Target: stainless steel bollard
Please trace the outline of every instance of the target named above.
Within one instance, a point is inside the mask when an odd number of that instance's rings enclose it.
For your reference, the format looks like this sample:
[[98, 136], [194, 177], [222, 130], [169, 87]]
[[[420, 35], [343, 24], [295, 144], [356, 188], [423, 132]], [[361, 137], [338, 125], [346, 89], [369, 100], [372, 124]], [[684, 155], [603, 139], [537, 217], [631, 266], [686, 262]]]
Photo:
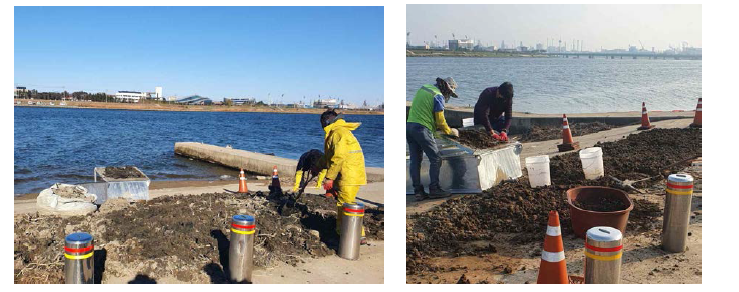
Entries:
[[229, 255], [230, 280], [235, 283], [252, 283], [253, 257], [255, 229], [255, 217], [247, 215], [236, 215], [232, 217]]
[[687, 174], [673, 174], [668, 177], [666, 189], [664, 215], [662, 234], [662, 246], [665, 251], [675, 253], [685, 251], [687, 242], [688, 230], [691, 212], [691, 205], [693, 189], [693, 177]]
[[602, 226], [590, 228], [586, 233], [585, 250], [585, 284], [618, 284], [620, 280], [621, 260], [623, 251], [622, 236], [620, 230], [610, 227], [605, 227]]
[[354, 204], [348, 203], [344, 203], [342, 212], [337, 216], [342, 216], [340, 229], [341, 231], [339, 249], [339, 257], [350, 260], [357, 260], [359, 257], [359, 252], [363, 225], [364, 209], [364, 204], [358, 202]]
[[93, 238], [90, 234], [82, 232], [69, 234], [65, 238], [65, 244], [64, 248], [65, 264], [64, 270], [65, 274], [65, 284], [93, 284], [94, 278], [94, 251]]

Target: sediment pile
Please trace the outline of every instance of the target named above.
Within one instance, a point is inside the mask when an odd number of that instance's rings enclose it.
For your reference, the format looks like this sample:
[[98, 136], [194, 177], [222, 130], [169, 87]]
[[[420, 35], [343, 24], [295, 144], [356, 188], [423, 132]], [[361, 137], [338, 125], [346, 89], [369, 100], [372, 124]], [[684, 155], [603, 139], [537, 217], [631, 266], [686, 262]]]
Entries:
[[[548, 127], [544, 126], [533, 126], [529, 132], [521, 135], [520, 142], [532, 142], [562, 139], [562, 126], [552, 126]], [[607, 130], [614, 128], [613, 126], [600, 122], [592, 122], [590, 123], [574, 123], [570, 124], [570, 129], [573, 136], [580, 136], [594, 133]]]
[[130, 166], [116, 167], [109, 166], [104, 168], [104, 175], [109, 178], [117, 179], [136, 178], [142, 178], [145, 176], [141, 172], [134, 167]]
[[459, 137], [455, 139], [460, 143], [471, 148], [478, 149], [486, 149], [495, 147], [505, 142], [493, 139], [489, 132], [479, 129], [472, 129], [470, 130], [459, 131]]
[[[138, 273], [152, 278], [173, 277], [180, 281], [194, 283], [227, 283], [228, 244], [230, 216], [237, 214], [247, 214], [256, 216], [257, 228], [254, 265], [258, 267], [269, 267], [281, 262], [295, 265], [310, 257], [321, 257], [334, 254], [338, 244], [338, 237], [335, 231], [336, 204], [334, 199], [313, 195], [304, 195], [294, 209], [291, 203], [285, 204], [294, 194], [274, 195], [257, 192], [246, 195], [226, 193], [216, 193], [187, 196], [165, 196], [146, 201], [132, 203], [122, 200], [104, 208], [90, 215], [66, 218], [34, 215], [16, 215], [14, 225], [15, 283], [63, 283], [63, 247], [65, 234], [77, 231], [90, 232], [95, 238], [96, 276]], [[367, 208], [365, 218], [366, 236], [371, 239], [384, 239], [384, 209]]]
[[[413, 222], [407, 225], [406, 258], [408, 275], [430, 269], [423, 263], [425, 258], [444, 255], [457, 256], [492, 252], [487, 248], [464, 243], [480, 240], [493, 240], [499, 233], [516, 234], [510, 240], [513, 244], [540, 241], [546, 231], [548, 211], [555, 210], [559, 212], [562, 231], [564, 235], [572, 234], [569, 209], [565, 192], [571, 188], [584, 185], [623, 188], [617, 182], [607, 177], [594, 180], [585, 180], [577, 151], [552, 158], [550, 166], [552, 186], [531, 189], [527, 176], [501, 184], [485, 191], [480, 195], [471, 195], [453, 198], [425, 213], [410, 216]], [[655, 180], [642, 181], [643, 186], [662, 180], [662, 176], [681, 168], [682, 162], [701, 155], [701, 131], [696, 129], [654, 129], [647, 132], [631, 135], [627, 138], [618, 141], [598, 144], [603, 150], [605, 173], [621, 179], [656, 176]], [[632, 199], [635, 208], [630, 212], [626, 233], [654, 230], [659, 227], [657, 218], [663, 214], [658, 204], [642, 199]]]

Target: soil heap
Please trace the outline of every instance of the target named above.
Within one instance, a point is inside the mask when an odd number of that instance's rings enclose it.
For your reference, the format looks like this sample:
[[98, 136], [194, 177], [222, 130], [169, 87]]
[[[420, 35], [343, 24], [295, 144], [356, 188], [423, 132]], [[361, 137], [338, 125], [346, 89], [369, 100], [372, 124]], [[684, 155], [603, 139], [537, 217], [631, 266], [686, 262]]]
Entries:
[[470, 130], [459, 131], [459, 137], [454, 139], [458, 141], [458, 142], [471, 148], [477, 149], [481, 149], [492, 148], [501, 144], [505, 143], [498, 140], [492, 138], [491, 134], [481, 129], [472, 129]]
[[[562, 139], [562, 126], [533, 126], [529, 132], [522, 135], [519, 141], [522, 142], [532, 142]], [[590, 123], [574, 123], [570, 124], [570, 129], [573, 136], [580, 136], [594, 133], [611, 129], [613, 128], [613, 126], [600, 122], [592, 122]]]
[[[619, 184], [610, 178], [604, 177], [597, 180], [585, 180], [577, 151], [552, 158], [550, 165], [553, 185], [539, 188], [531, 188], [526, 175], [516, 180], [502, 183], [477, 195], [471, 195], [452, 198], [425, 213], [410, 216], [413, 222], [407, 225], [406, 244], [407, 274], [413, 274], [430, 268], [424, 262], [424, 258], [447, 255], [453, 256], [472, 255], [491, 252], [483, 247], [475, 247], [464, 243], [480, 240], [492, 240], [496, 235], [516, 233], [510, 240], [513, 244], [540, 241], [545, 234], [549, 210], [559, 211], [561, 227], [564, 235], [572, 234], [569, 209], [565, 193], [570, 188], [584, 185], [622, 188]], [[618, 141], [598, 144], [603, 150], [605, 174], [621, 178], [628, 177], [657, 176], [656, 181], [660, 181], [669, 172], [679, 170], [678, 163], [701, 155], [701, 131], [697, 129], [653, 129]], [[649, 231], [659, 227], [655, 220], [663, 213], [658, 204], [642, 199], [632, 199], [635, 208], [630, 212], [627, 232]]]
[[[255, 254], [254, 263], [256, 267], [268, 267], [282, 262], [294, 265], [301, 262], [307, 257], [321, 257], [334, 254], [338, 246], [338, 237], [335, 231], [336, 204], [334, 199], [304, 194], [300, 203], [291, 208], [294, 194], [282, 194], [270, 195], [260, 192], [245, 195], [226, 193], [216, 193], [187, 196], [165, 196], [146, 201], [126, 203], [121, 207], [112, 210], [105, 208], [90, 215], [66, 218], [34, 215], [16, 215], [14, 225], [15, 283], [63, 283], [63, 253], [64, 235], [78, 231], [90, 232], [95, 238], [96, 282], [100, 282], [104, 274], [109, 273], [115, 276], [123, 271], [133, 272], [154, 278], [173, 277], [181, 281], [193, 283], [226, 283], [227, 279], [230, 217], [236, 214], [247, 214], [256, 216], [257, 231], [255, 239]], [[384, 209], [367, 208], [364, 219], [367, 237], [371, 239], [384, 239]]]
[[143, 178], [145, 175], [135, 168], [136, 167], [131, 166], [115, 167], [110, 166], [106, 167], [105, 166], [104, 175], [107, 177], [115, 179], [136, 178]]

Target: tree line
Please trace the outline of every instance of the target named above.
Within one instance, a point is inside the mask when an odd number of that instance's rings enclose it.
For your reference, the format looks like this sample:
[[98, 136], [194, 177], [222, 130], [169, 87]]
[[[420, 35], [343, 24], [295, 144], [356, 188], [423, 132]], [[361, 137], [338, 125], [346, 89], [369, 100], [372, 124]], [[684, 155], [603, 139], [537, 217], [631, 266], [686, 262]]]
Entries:
[[106, 101], [115, 101], [115, 96], [105, 94], [101, 92], [95, 93], [90, 93], [83, 91], [79, 91], [70, 93], [66, 91], [60, 92], [40, 92], [34, 89], [23, 92], [18, 92], [16, 98], [28, 99], [33, 98], [33, 99], [52, 100], [60, 100], [71, 97], [77, 100]]

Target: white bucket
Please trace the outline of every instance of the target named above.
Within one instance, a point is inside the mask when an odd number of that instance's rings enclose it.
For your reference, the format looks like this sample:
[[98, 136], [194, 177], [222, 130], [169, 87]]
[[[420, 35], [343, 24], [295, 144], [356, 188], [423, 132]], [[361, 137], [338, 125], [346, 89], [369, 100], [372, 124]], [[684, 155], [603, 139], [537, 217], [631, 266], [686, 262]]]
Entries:
[[598, 178], [604, 176], [604, 170], [602, 154], [602, 149], [599, 147], [590, 147], [592, 148], [587, 148], [580, 151], [579, 154], [582, 163], [583, 169], [584, 174], [586, 179], [590, 180]]
[[527, 170], [531, 187], [535, 187], [546, 186], [551, 185], [550, 172], [549, 162], [550, 162], [549, 158], [546, 154], [541, 156], [537, 156], [527, 157], [525, 160]]

